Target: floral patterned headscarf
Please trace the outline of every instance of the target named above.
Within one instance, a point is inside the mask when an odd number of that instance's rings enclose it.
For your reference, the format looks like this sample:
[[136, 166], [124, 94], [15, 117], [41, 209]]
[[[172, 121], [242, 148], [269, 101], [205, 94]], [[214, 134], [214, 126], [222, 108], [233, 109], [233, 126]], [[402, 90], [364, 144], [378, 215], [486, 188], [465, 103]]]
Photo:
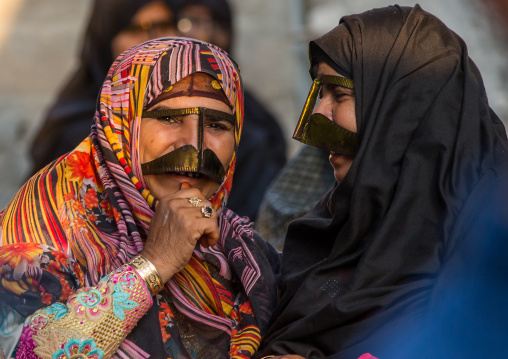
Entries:
[[[235, 153], [239, 142], [243, 118], [242, 86], [238, 68], [225, 52], [218, 47], [195, 40], [183, 38], [167, 38], [146, 42], [127, 51], [113, 63], [102, 87], [91, 133], [75, 150], [57, 160], [38, 173], [25, 184], [5, 210], [0, 213], [0, 241], [1, 245], [28, 242], [46, 244], [72, 256], [84, 267], [88, 269], [85, 279], [85, 285], [94, 285], [105, 274], [124, 263], [141, 251], [157, 202], [148, 189], [143, 179], [138, 149], [141, 115], [144, 107], [169, 87], [190, 74], [201, 72], [210, 75], [220, 83], [236, 118], [235, 135]], [[214, 209], [220, 213], [226, 203], [231, 187], [235, 163], [234, 153], [222, 183], [211, 199]]]

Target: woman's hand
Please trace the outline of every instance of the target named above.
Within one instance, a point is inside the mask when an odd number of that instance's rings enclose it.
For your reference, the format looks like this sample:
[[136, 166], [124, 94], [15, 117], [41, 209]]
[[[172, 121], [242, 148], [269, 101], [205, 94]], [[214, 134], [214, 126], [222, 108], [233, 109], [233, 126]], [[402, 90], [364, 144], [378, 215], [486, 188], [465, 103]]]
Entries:
[[[140, 254], [144, 256], [155, 266], [161, 277], [163, 284], [167, 282], [172, 276], [182, 270], [189, 261], [198, 240], [202, 240], [202, 245], [207, 246], [214, 245], [219, 239], [219, 232], [217, 216], [214, 210], [210, 218], [205, 218], [201, 211], [203, 205], [212, 205], [209, 201], [205, 199], [199, 189], [191, 188], [188, 183], [183, 183], [180, 190], [175, 193], [161, 198], [155, 212], [150, 225], [148, 237], [143, 250]], [[188, 200], [193, 197], [198, 197], [201, 201], [195, 208]]]

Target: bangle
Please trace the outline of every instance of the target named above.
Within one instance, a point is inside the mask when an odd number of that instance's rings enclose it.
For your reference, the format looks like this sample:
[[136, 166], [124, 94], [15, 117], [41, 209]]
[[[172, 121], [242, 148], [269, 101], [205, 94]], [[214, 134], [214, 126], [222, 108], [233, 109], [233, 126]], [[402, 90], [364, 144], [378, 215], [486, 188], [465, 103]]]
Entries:
[[153, 296], [160, 292], [162, 289], [163, 284], [160, 276], [154, 265], [147, 259], [141, 255], [137, 255], [128, 263], [135, 268], [138, 273], [143, 279], [149, 290], [152, 296]]

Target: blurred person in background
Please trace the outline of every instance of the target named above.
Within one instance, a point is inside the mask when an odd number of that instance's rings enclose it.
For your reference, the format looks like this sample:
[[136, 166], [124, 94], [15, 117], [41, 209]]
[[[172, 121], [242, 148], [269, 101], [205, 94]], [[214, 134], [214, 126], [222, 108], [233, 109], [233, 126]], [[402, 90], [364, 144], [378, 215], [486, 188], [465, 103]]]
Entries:
[[177, 28], [181, 36], [196, 38], [206, 42], [212, 43], [222, 48], [230, 54], [234, 36], [232, 9], [227, 0], [181, 0], [177, 6], [177, 11], [176, 20]]
[[78, 68], [60, 92], [55, 102], [49, 110], [40, 130], [34, 139], [30, 152], [33, 166], [30, 176], [54, 160], [76, 147], [89, 132], [92, 118], [96, 109], [97, 95], [113, 61], [120, 53], [135, 45], [153, 38], [167, 36], [176, 36], [176, 30], [174, 14], [176, 0], [95, 0], [84, 38]]
[[[286, 162], [286, 143], [281, 129], [277, 121], [273, 116], [257, 99], [249, 89], [244, 89], [244, 95], [245, 115], [244, 130], [242, 134], [242, 146], [239, 150], [235, 178], [234, 189], [229, 200], [229, 207], [241, 215], [245, 215], [253, 220], [257, 219], [258, 210], [265, 192], [269, 185]], [[178, 4], [176, 19], [178, 32], [182, 36], [195, 38], [217, 45], [230, 53], [234, 35], [233, 18], [230, 6], [226, 0], [183, 0]]]
[[[91, 124], [90, 119], [95, 109], [97, 93], [114, 58], [127, 49], [142, 42], [159, 37], [180, 35], [199, 39], [216, 45], [229, 52], [233, 35], [231, 8], [225, 0], [202, 1], [170, 0], [96, 0], [85, 36], [79, 68], [61, 92], [56, 102], [49, 111], [40, 131], [35, 138], [31, 150], [33, 165], [32, 174], [60, 156], [74, 148], [89, 131]], [[240, 215], [255, 219], [264, 193], [269, 184], [286, 162], [286, 147], [282, 132], [276, 120], [247, 89], [244, 94], [245, 112], [245, 123], [242, 138], [242, 147], [238, 154], [234, 191], [229, 199], [230, 207]], [[177, 31], [177, 21], [181, 30]]]

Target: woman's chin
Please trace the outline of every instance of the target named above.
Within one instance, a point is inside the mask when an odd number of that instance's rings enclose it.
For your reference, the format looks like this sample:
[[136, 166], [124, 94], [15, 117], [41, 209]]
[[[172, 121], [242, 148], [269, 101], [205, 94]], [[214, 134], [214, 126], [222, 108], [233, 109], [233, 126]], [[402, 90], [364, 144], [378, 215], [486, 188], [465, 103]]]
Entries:
[[334, 176], [337, 182], [341, 182], [346, 175], [350, 168], [354, 158], [353, 157], [345, 156], [344, 155], [331, 153], [329, 159], [330, 162], [334, 170]]
[[339, 170], [335, 169], [334, 170], [334, 175], [335, 179], [339, 184], [342, 181], [345, 176], [346, 172], [345, 174], [344, 171], [340, 169]]
[[165, 174], [161, 175], [148, 175], [144, 177], [146, 185], [152, 195], [158, 200], [166, 196], [176, 193], [180, 189], [181, 183], [175, 181], [174, 176]]

